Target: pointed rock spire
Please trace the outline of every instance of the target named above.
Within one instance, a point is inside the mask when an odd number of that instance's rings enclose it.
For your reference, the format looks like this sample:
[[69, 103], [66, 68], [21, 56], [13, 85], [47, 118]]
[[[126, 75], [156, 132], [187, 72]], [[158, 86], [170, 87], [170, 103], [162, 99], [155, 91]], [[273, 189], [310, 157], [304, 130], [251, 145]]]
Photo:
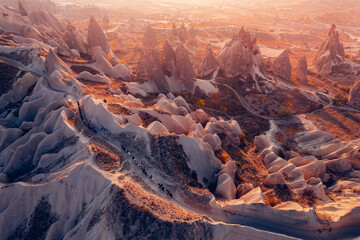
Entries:
[[102, 20], [102, 25], [105, 30], [106, 31], [107, 31], [110, 23], [110, 20], [108, 16], [106, 15], [105, 15]]
[[157, 41], [156, 36], [153, 29], [150, 24], [147, 24], [146, 28], [145, 26], [144, 41], [144, 47], [156, 47], [157, 45]]
[[300, 82], [304, 84], [308, 83], [307, 82], [307, 61], [306, 56], [304, 56], [300, 58], [297, 64], [296, 71], [296, 79]]
[[87, 53], [87, 49], [85, 45], [86, 40], [74, 26], [68, 25], [67, 28], [67, 30], [64, 35], [64, 40], [67, 45], [72, 49], [76, 49], [79, 53]]
[[69, 66], [60, 59], [53, 50], [54, 49], [50, 49], [45, 61], [45, 69], [48, 75], [50, 76], [53, 72], [53, 71], [57, 70], [60, 72], [71, 73], [72, 71]]
[[314, 57], [313, 62], [316, 67], [321, 73], [326, 74], [331, 74], [333, 71], [332, 67], [333, 67], [340, 64], [344, 61], [344, 57], [345, 55], [343, 46], [340, 42], [339, 38], [339, 34], [336, 30], [336, 25], [333, 24], [330, 29], [328, 35], [326, 39], [322, 44], [316, 56]]
[[27, 16], [28, 14], [23, 5], [21, 2], [22, 1], [18, 1], [19, 12], [21, 16]]
[[186, 90], [192, 92], [194, 88], [194, 79], [196, 75], [193, 66], [190, 61], [187, 51], [184, 47], [183, 44], [179, 44], [175, 50], [175, 54], [176, 66], [179, 74], [179, 78], [183, 80]]
[[143, 51], [143, 52], [141, 60], [138, 66], [137, 72], [137, 76], [136, 77], [138, 81], [148, 81], [156, 86], [160, 92], [166, 92], [168, 91], [168, 87], [164, 73], [162, 68], [160, 62], [157, 50], [153, 48], [148, 48]]
[[178, 33], [177, 28], [175, 24], [176, 23], [173, 23], [171, 32], [170, 36], [171, 40], [176, 41], [178, 40]]
[[188, 40], [188, 33], [186, 28], [183, 22], [181, 26], [179, 29], [178, 33], [180, 42], [184, 42]]
[[203, 59], [202, 60], [201, 64], [198, 69], [198, 75], [200, 78], [204, 78], [215, 71], [219, 66], [219, 65], [213, 54], [213, 52], [210, 46], [207, 47], [207, 52]]
[[91, 16], [90, 19], [88, 29], [88, 42], [91, 48], [93, 48], [97, 46], [100, 46], [106, 54], [110, 49], [110, 48], [105, 35], [99, 24], [97, 22], [93, 16]]
[[274, 74], [286, 80], [291, 80], [291, 64], [289, 58], [289, 52], [288, 50], [284, 50], [274, 61], [272, 64], [271, 69]]
[[166, 41], [163, 47], [164, 65], [165, 74], [170, 77], [173, 76], [178, 76], [178, 74], [176, 66], [175, 53], [171, 45]]

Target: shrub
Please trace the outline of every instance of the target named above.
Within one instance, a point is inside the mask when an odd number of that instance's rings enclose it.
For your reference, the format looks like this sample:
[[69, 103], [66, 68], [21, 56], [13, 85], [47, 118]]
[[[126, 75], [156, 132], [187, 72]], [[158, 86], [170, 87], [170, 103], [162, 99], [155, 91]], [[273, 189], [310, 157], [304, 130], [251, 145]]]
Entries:
[[348, 100], [349, 99], [341, 94], [337, 94], [333, 100], [333, 103], [336, 105], [345, 105], [347, 102]]
[[277, 118], [288, 118], [292, 117], [293, 113], [292, 111], [285, 109], [286, 110], [282, 110], [277, 114]]
[[341, 86], [340, 89], [345, 92], [348, 93], [350, 92], [350, 88], [345, 86]]

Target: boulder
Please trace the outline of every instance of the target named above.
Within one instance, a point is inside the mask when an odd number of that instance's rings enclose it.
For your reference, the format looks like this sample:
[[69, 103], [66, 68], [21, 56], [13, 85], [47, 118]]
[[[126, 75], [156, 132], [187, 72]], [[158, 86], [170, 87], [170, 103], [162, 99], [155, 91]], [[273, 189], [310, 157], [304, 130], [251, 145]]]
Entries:
[[276, 172], [277, 173], [272, 173], [267, 176], [263, 181], [264, 185], [272, 187], [279, 185], [285, 185], [285, 179], [282, 173]]
[[230, 200], [235, 199], [236, 193], [236, 188], [234, 183], [230, 176], [228, 174], [224, 173], [225, 174], [221, 174], [218, 178], [218, 181], [216, 189], [215, 194], [219, 195], [230, 201]]
[[148, 129], [150, 133], [155, 134], [167, 134], [169, 133], [166, 127], [161, 123], [157, 121], [152, 122], [150, 125], [149, 125], [147, 129]]
[[348, 171], [352, 170], [352, 166], [349, 161], [348, 159], [344, 158], [341, 158], [337, 159], [325, 161], [326, 168], [331, 171], [333, 172], [340, 173], [348, 172]]
[[249, 183], [245, 183], [238, 185], [236, 192], [236, 197], [239, 198], [244, 195], [250, 191], [254, 188], [253, 184]]
[[241, 197], [240, 196], [240, 200], [243, 200], [246, 204], [257, 203], [264, 203], [264, 197], [262, 192], [260, 188], [261, 187], [256, 187]]

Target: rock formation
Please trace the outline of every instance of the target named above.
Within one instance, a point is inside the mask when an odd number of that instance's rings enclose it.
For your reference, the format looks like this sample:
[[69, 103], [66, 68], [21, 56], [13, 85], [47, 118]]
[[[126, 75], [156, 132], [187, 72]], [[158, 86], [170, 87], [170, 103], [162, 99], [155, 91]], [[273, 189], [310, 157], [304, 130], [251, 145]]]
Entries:
[[296, 71], [296, 79], [300, 82], [304, 84], [308, 83], [307, 82], [307, 61], [306, 56], [304, 56], [300, 58], [297, 64]]
[[349, 105], [356, 108], [360, 108], [360, 81], [358, 80], [354, 85], [351, 90], [350, 92], [350, 96], [348, 101], [348, 105]]
[[21, 16], [27, 16], [28, 13], [27, 12], [21, 2], [22, 1], [18, 1], [19, 12]]
[[45, 60], [45, 67], [46, 71], [50, 76], [53, 71], [57, 70], [60, 72], [69, 73], [73, 72], [72, 71], [69, 66], [66, 65], [56, 54], [51, 48]]
[[276, 58], [272, 64], [271, 69], [274, 74], [286, 80], [291, 80], [291, 66], [289, 58], [289, 51], [287, 50], [285, 50]]
[[65, 31], [65, 27], [63, 23], [57, 19], [54, 15], [44, 10], [36, 10], [38, 11], [33, 11], [28, 14], [29, 19], [35, 24], [38, 25], [44, 25], [47, 27], [51, 27], [59, 33], [61, 33]]
[[194, 80], [193, 80], [196, 75], [192, 64], [191, 63], [187, 52], [183, 45], [184, 44], [179, 44], [176, 49], [175, 52], [175, 56], [177, 71], [178, 69], [179, 78], [184, 81], [184, 83], [185, 89], [189, 91], [193, 91], [194, 87]]
[[200, 78], [204, 78], [215, 71], [219, 66], [219, 65], [213, 54], [211, 47], [209, 47], [207, 48], [207, 52], [206, 54], [202, 60], [201, 64], [197, 70], [198, 75]]
[[173, 23], [171, 32], [170, 37], [171, 40], [174, 41], [178, 41], [178, 37], [179, 37], [177, 29], [175, 23]]
[[326, 39], [322, 44], [316, 56], [314, 57], [313, 62], [318, 71], [324, 74], [340, 73], [345, 74], [358, 74], [360, 71], [360, 67], [354, 63], [347, 59], [345, 59], [345, 55], [344, 48], [342, 43], [340, 43], [338, 30], [337, 32], [334, 23], [330, 29], [330, 30]]
[[225, 45], [225, 46], [218, 55], [218, 60], [222, 71], [225, 76], [229, 78], [241, 77], [246, 78], [250, 75], [254, 80], [256, 77], [256, 75], [265, 75], [264, 61], [262, 57], [258, 47], [256, 43], [256, 38], [252, 38], [249, 33], [242, 28], [238, 34], [234, 35], [233, 39]]
[[99, 24], [97, 22], [93, 16], [91, 16], [90, 19], [88, 29], [88, 42], [90, 47], [93, 48], [97, 46], [100, 46], [106, 54], [110, 49], [110, 48], [105, 35]]
[[85, 37], [83, 37], [80, 33], [74, 26], [68, 25], [67, 28], [67, 30], [64, 35], [64, 39], [65, 43], [69, 46], [69, 48], [77, 50], [80, 53], [86, 53], [88, 52], [85, 44]]
[[183, 22], [181, 26], [179, 29], [178, 34], [180, 42], [184, 42], [188, 40], [188, 32]]
[[153, 29], [152, 28], [150, 24], [146, 24], [148, 25], [145, 27], [144, 39], [144, 43], [143, 41], [144, 48], [151, 47], [156, 47], [157, 45], [157, 41], [156, 36]]
[[166, 41], [163, 47], [163, 53], [164, 61], [165, 61], [163, 66], [165, 74], [169, 77], [176, 76], [176, 77], [178, 76], [178, 72], [176, 66], [175, 53], [171, 45]]
[[158, 51], [153, 48], [149, 48], [144, 50], [142, 56], [141, 61], [138, 66], [137, 75], [136, 77], [138, 81], [148, 81], [156, 85], [156, 86], [160, 92], [166, 92], [168, 88], [164, 73], [161, 66], [159, 58]]

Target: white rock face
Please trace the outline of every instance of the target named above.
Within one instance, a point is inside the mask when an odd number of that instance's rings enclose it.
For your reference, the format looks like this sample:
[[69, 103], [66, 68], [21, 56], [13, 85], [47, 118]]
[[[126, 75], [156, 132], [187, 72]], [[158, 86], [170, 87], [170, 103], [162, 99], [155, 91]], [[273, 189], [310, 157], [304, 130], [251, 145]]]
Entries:
[[260, 188], [261, 187], [256, 187], [241, 197], [240, 200], [242, 200], [246, 203], [248, 204], [255, 203], [264, 203], [264, 197], [262, 192]]
[[111, 81], [107, 76], [98, 74], [94, 75], [86, 71], [82, 71], [77, 77], [79, 79], [81, 79], [95, 82], [102, 83], [110, 84], [111, 82]]
[[300, 207], [302, 206], [298, 204], [298, 203], [290, 201], [285, 202], [278, 204], [280, 205], [275, 206], [276, 209], [287, 210], [293, 210], [300, 211], [304, 211], [303, 207]]
[[291, 80], [291, 66], [289, 58], [289, 51], [287, 50], [285, 50], [275, 59], [271, 66], [271, 69], [274, 74], [286, 80]]
[[237, 144], [240, 144], [240, 139], [239, 137], [242, 132], [237, 122], [233, 120], [234, 121], [229, 122], [222, 120], [215, 122], [209, 122], [207, 123], [205, 128], [204, 128], [207, 133], [215, 134], [224, 133], [229, 139], [231, 141]]
[[234, 78], [240, 76], [246, 79], [250, 75], [253, 79], [257, 79], [256, 75], [266, 75], [265, 71], [264, 62], [259, 49], [256, 43], [256, 39], [252, 38], [251, 37], [249, 32], [247, 32], [242, 28], [239, 33], [235, 35], [231, 41], [227, 43], [225, 47], [220, 52], [218, 55], [218, 59], [221, 69], [226, 77], [230, 78]]
[[216, 189], [215, 194], [219, 195], [225, 198], [230, 201], [230, 200], [235, 199], [236, 195], [236, 188], [234, 183], [232, 179], [228, 174], [224, 173], [225, 174], [221, 174], [218, 179], [218, 183]]
[[285, 185], [285, 179], [283, 175], [279, 172], [269, 174], [264, 180], [263, 183], [266, 185], [270, 186]]
[[157, 121], [155, 121], [151, 123], [148, 127], [149, 132], [153, 133], [154, 134], [167, 134], [169, 133], [166, 127], [161, 123]]
[[50, 75], [56, 70], [60, 72], [67, 73], [71, 73], [72, 71], [69, 66], [60, 59], [52, 49], [50, 49], [45, 61], [45, 66], [46, 72]]

